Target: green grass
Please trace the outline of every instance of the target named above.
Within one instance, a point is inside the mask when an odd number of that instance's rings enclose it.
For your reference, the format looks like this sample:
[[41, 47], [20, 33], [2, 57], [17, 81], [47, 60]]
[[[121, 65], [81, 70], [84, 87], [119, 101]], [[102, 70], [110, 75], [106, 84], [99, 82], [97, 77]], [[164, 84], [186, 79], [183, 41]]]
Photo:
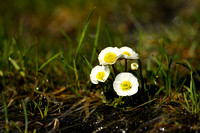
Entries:
[[185, 61], [186, 64], [184, 64], [188, 66], [186, 67], [189, 68], [190, 72], [190, 82], [189, 86], [184, 86], [184, 88], [188, 91], [184, 93], [185, 104], [185, 108], [191, 113], [194, 114], [198, 114], [200, 111], [200, 96], [197, 92], [197, 90], [194, 79], [193, 74], [194, 76], [192, 67], [188, 61]]
[[[23, 44], [23, 40], [16, 41], [15, 39], [6, 39], [8, 43], [4, 43], [3, 48], [5, 52], [1, 60], [2, 62], [1, 69], [3, 73], [2, 79], [2, 85], [6, 87], [8, 83], [13, 86], [17, 85], [16, 84], [15, 80], [23, 79], [25, 82], [24, 86], [29, 88], [24, 90], [20, 90], [22, 94], [25, 90], [29, 90], [29, 93], [37, 95], [42, 94], [47, 92], [56, 91], [55, 86], [55, 85], [50, 85], [48, 80], [51, 80], [50, 75], [52, 75], [58, 79], [50, 81], [51, 83], [56, 84], [57, 87], [59, 87], [59, 80], [62, 79], [58, 76], [68, 76], [69, 82], [72, 82], [67, 85], [72, 86], [68, 89], [78, 98], [85, 96], [80, 91], [86, 91], [85, 94], [89, 94], [90, 89], [86, 88], [91, 84], [86, 78], [87, 84], [81, 84], [81, 80], [84, 76], [88, 77], [93, 65], [93, 62], [95, 62], [99, 40], [100, 30], [101, 18], [99, 18], [97, 26], [96, 35], [91, 52], [91, 58], [88, 58], [88, 54], [80, 54], [81, 46], [86, 33], [87, 28], [89, 25], [90, 18], [93, 12], [93, 10], [88, 18], [81, 34], [75, 54], [74, 56], [72, 53], [72, 44], [73, 44], [71, 40], [61, 28], [60, 29], [61, 32], [69, 42], [70, 47], [69, 50], [71, 52], [66, 54], [63, 50], [54, 51], [47, 56], [43, 59], [39, 58], [39, 53], [37, 52], [36, 57], [29, 55], [28, 52], [23, 50], [24, 48]], [[141, 99], [142, 102], [136, 107], [146, 106], [153, 101], [159, 97], [163, 96], [166, 99], [158, 105], [162, 105], [169, 98], [174, 100], [175, 96], [174, 92], [181, 94], [181, 90], [184, 88], [189, 92], [183, 92], [184, 101], [182, 103], [186, 110], [193, 114], [199, 114], [199, 96], [197, 92], [193, 75], [194, 71], [197, 75], [197, 71], [193, 68], [191, 66], [189, 62], [181, 63], [180, 64], [190, 70], [189, 74], [190, 76], [190, 83], [189, 87], [185, 85], [186, 79], [184, 81], [184, 75], [179, 75], [178, 66], [173, 71], [172, 65], [175, 61], [171, 57], [169, 58], [164, 47], [165, 46], [161, 46], [159, 55], [147, 61], [147, 63], [144, 62], [142, 56], [143, 49], [142, 48], [144, 44], [142, 44], [142, 33], [140, 30], [139, 37], [139, 58], [138, 62], [140, 67], [139, 71], [137, 74], [140, 80], [141, 86], [140, 90], [143, 97], [148, 97], [148, 99]], [[105, 103], [116, 108], [123, 109], [134, 109], [135, 107], [129, 103], [130, 104], [124, 104], [131, 99], [125, 99], [121, 97], [102, 97], [104, 102]], [[44, 105], [43, 101], [39, 104], [33, 100], [34, 104], [37, 109], [33, 109], [35, 111], [39, 110], [38, 115], [40, 115], [40, 120], [44, 122], [48, 115], [50, 104]], [[23, 111], [24, 110], [25, 123], [25, 127], [24, 131], [28, 133], [28, 117], [32, 111], [25, 104], [22, 100]], [[27, 80], [30, 73], [37, 77], [37, 80], [30, 79], [30, 82], [33, 82], [34, 86], [32, 89], [31, 86], [27, 86], [28, 81]], [[9, 123], [8, 118], [8, 113], [4, 96], [2, 92], [5, 114], [6, 125]], [[109, 82], [109, 85], [103, 87], [106, 92], [104, 93], [109, 93], [112, 87], [112, 83]], [[19, 77], [11, 77], [14, 79], [10, 81], [7, 80], [7, 74], [12, 74]], [[18, 126], [14, 124], [15, 126], [10, 129], [16, 128], [20, 131], [22, 130]], [[143, 64], [148, 64], [147, 70], [144, 69]], [[111, 40], [110, 32], [108, 35], [107, 33], [108, 40]], [[117, 68], [117, 71], [122, 71], [123, 67]], [[9, 127], [5, 126], [7, 131], [10, 131]], [[79, 63], [86, 64], [79, 67]], [[32, 50], [30, 46], [29, 52], [31, 53]], [[120, 107], [126, 105], [126, 108], [122, 108]], [[151, 74], [147, 74], [147, 71], [151, 72]], [[74, 73], [74, 77], [70, 75]], [[16, 87], [15, 91], [19, 91]], [[33, 56], [36, 53], [32, 52]], [[34, 89], [39, 88], [39, 91]], [[44, 106], [44, 108], [39, 106], [40, 105]], [[16, 51], [13, 50], [17, 47]], [[61, 73], [65, 71], [65, 74]], [[60, 109], [58, 113], [61, 113]], [[99, 90], [102, 86], [100, 88], [97, 86]], [[146, 76], [143, 74], [146, 73]], [[31, 57], [30, 59], [27, 57]], [[199, 74], [197, 77], [199, 78]], [[19, 47], [18, 42], [20, 45]], [[64, 56], [67, 55], [68, 57]], [[81, 75], [86, 74], [88, 75]]]
[[59, 56], [60, 56], [61, 53], [60, 52], [58, 53], [52, 57], [50, 58], [39, 67], [38, 71], [41, 71], [46, 65], [47, 67], [47, 64], [51, 62], [53, 60]]
[[98, 55], [95, 53], [97, 53], [96, 49], [97, 49], [99, 39], [99, 35], [101, 22], [101, 17], [99, 17], [97, 26], [96, 37], [95, 37], [93, 50], [91, 59], [91, 63], [93, 63], [96, 55]]

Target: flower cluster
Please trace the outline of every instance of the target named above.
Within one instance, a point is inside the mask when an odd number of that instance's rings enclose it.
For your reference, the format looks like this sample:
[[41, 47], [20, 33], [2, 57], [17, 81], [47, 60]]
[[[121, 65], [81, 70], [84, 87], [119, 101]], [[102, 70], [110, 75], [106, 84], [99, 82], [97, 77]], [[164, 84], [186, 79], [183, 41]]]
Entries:
[[[114, 65], [118, 59], [125, 59], [125, 61], [129, 60], [130, 59], [138, 59], [138, 54], [131, 49], [131, 48], [125, 46], [120, 48], [114, 47], [108, 47], [102, 50], [99, 55], [98, 57], [99, 63], [100, 65], [95, 66], [92, 70], [90, 75], [90, 79], [93, 84], [97, 84], [100, 82], [104, 82], [108, 79], [110, 72], [109, 65]], [[124, 72], [117, 74], [113, 83], [113, 88], [117, 95], [122, 96], [129, 96], [134, 95], [138, 90], [138, 85], [139, 87], [138, 79], [131, 73], [127, 72]], [[131, 70], [137, 70], [139, 66], [138, 65], [137, 63], [132, 63], [131, 66]]]

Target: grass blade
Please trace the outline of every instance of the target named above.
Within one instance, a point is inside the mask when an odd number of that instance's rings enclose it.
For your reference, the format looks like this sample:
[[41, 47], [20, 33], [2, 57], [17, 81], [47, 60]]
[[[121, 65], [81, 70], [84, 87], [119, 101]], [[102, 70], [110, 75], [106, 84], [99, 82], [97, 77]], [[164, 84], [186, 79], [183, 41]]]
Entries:
[[24, 101], [22, 100], [21, 100], [24, 112], [25, 120], [25, 133], [28, 133], [28, 119], [27, 112]]
[[71, 39], [61, 27], [60, 26], [58, 27], [60, 31], [67, 40], [68, 40], [69, 44], [68, 53], [69, 60], [71, 63], [72, 58], [71, 60], [72, 55], [72, 51], [73, 41]]
[[81, 34], [81, 36], [79, 40], [78, 46], [76, 52], [75, 57], [73, 61], [73, 65], [74, 69], [75, 79], [76, 79], [78, 88], [80, 87], [80, 83], [78, 79], [79, 79], [79, 77], [76, 64], [77, 58], [77, 56], [79, 52], [82, 42], [85, 36], [86, 31], [88, 27], [90, 20], [90, 18], [94, 11], [94, 8], [90, 13], [86, 21], [85, 25]]
[[142, 31], [140, 29], [139, 36], [139, 59], [141, 59], [141, 53], [142, 41]]
[[[156, 76], [157, 76], [160, 69], [163, 63], [163, 60], [158, 67], [155, 73], [156, 74], [152, 73], [150, 80], [152, 82], [153, 81], [154, 82]], [[151, 88], [151, 83], [149, 86], [149, 91]]]
[[53, 60], [59, 56], [60, 56], [61, 53], [60, 52], [58, 53], [49, 59], [44, 63], [43, 63], [39, 69], [37, 70], [40, 71], [42, 69]]
[[[66, 63], [67, 65], [66, 60], [64, 57], [62, 52], [60, 50], [60, 55], [62, 63], [63, 64], [65, 73], [68, 74], [68, 71]], [[72, 68], [73, 70], [73, 67]]]
[[44, 117], [47, 117], [49, 108], [49, 101], [47, 101], [47, 106], [46, 104], [45, 108], [43, 115], [44, 113]]
[[92, 64], [82, 55], [83, 58], [91, 70], [93, 68]]
[[22, 132], [22, 131], [18, 125], [13, 121], [11, 121], [12, 125], [16, 128], [17, 128], [20, 133]]
[[13, 60], [10, 56], [8, 59], [14, 67], [14, 68], [20, 72], [21, 76], [25, 77], [25, 73], [19, 66], [15, 60]]
[[43, 113], [38, 105], [34, 100], [33, 102], [38, 109], [40, 113], [41, 117], [42, 121], [44, 117]]
[[[163, 64], [164, 61], [165, 60], [160, 61], [155, 57], [153, 58], [152, 58], [157, 65], [160, 66], [160, 64]], [[164, 65], [161, 66], [163, 67], [160, 68], [162, 73], [164, 77], [167, 77], [167, 75], [165, 71], [165, 69], [166, 69]]]
[[9, 123], [8, 118], [8, 114], [6, 101], [5, 96], [3, 91], [2, 94], [2, 98], [4, 110], [5, 118], [5, 123], [6, 123], [5, 127], [7, 132], [9, 131], [9, 124], [8, 126]]
[[68, 73], [68, 69], [66, 68], [68, 68], [74, 71], [74, 70], [73, 66], [69, 65], [64, 57], [62, 53], [62, 51], [60, 51], [60, 54], [61, 60], [64, 66], [65, 72]]
[[187, 99], [187, 93], [183, 93], [184, 95], [184, 99], [186, 103], [186, 107], [188, 108], [186, 108], [190, 113], [190, 108], [189, 103]]
[[194, 102], [194, 108], [195, 106], [194, 111], [195, 115], [197, 112], [197, 107], [200, 105], [197, 104], [197, 100], [198, 94], [196, 92], [196, 88], [193, 76], [193, 72], [192, 71], [190, 72], [191, 76], [190, 89], [191, 89], [193, 98], [191, 98], [195, 100], [193, 100]]
[[35, 48], [34, 46], [35, 50], [35, 55], [34, 53], [35, 59], [35, 65], [36, 75], [38, 75], [39, 63], [38, 50], [38, 42], [36, 37], [35, 44]]
[[94, 8], [90, 13], [86, 21], [85, 25], [81, 34], [81, 36], [79, 40], [78, 46], [76, 52], [75, 58], [75, 62], [76, 62], [77, 56], [79, 52], [82, 42], [85, 36], [86, 31], [88, 27], [90, 20], [90, 18], [94, 11]]
[[5, 116], [5, 121], [7, 125], [8, 123], [8, 117], [7, 106], [5, 98], [4, 92], [2, 92], [2, 97], [4, 110]]
[[[142, 83], [142, 87], [141, 87], [142, 90], [144, 90], [145, 83], [144, 82], [143, 74], [142, 74], [142, 63], [141, 63], [142, 31], [140, 30], [139, 37], [140, 39], [139, 39], [139, 60], [138, 60], [138, 63], [140, 67], [140, 77], [141, 77], [141, 83]], [[145, 90], [146, 92], [147, 90]], [[145, 88], [146, 89], [146, 88]]]
[[159, 96], [159, 94], [164, 88], [164, 86], [161, 86], [157, 92], [156, 91], [154, 98], [153, 96], [153, 100], [158, 94]]
[[94, 46], [92, 54], [91, 61], [93, 63], [96, 51], [97, 46], [98, 44], [99, 34], [101, 21], [101, 17], [99, 17], [98, 22], [97, 28], [95, 41], [94, 42]]
[[180, 86], [176, 91], [177, 92], [179, 92], [184, 85], [187, 79], [185, 78], [181, 85]]
[[110, 46], [114, 46], [113, 45], [111, 38], [111, 35], [108, 28], [107, 23], [106, 26], [106, 32]]
[[[199, 81], [200, 81], [200, 76], [197, 71], [193, 68], [187, 60], [183, 60], [185, 61], [187, 65], [184, 65], [185, 67], [194, 72], [195, 72], [196, 75]], [[183, 65], [182, 63], [181, 65]]]
[[[168, 65], [167, 76], [167, 80], [168, 92], [169, 98], [171, 95], [171, 75], [170, 70], [172, 62], [172, 59], [170, 59], [169, 63], [168, 61], [169, 64]], [[166, 59], [168, 60], [168, 58]]]

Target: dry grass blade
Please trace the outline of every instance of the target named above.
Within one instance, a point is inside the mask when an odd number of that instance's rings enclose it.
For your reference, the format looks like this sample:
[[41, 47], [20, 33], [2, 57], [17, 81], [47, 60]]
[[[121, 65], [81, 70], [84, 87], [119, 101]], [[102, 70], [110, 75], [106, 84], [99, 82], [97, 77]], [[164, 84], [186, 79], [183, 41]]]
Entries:
[[64, 117], [65, 117], [65, 116], [70, 114], [71, 112], [72, 114], [72, 110], [81, 104], [87, 99], [86, 98], [82, 99], [77, 103], [76, 103], [68, 110], [57, 118]]
[[89, 117], [95, 110], [98, 106], [102, 105], [102, 101], [97, 97], [94, 96], [90, 97], [86, 97], [80, 100], [76, 103], [69, 109], [64, 113], [57, 118], [66, 117], [68, 115], [69, 115], [76, 112], [80, 112], [80, 117], [83, 111], [85, 112], [85, 116], [83, 120], [86, 121]]
[[59, 125], [59, 120], [58, 119], [54, 119], [54, 125], [52, 130], [54, 130], [58, 129], [60, 124]]
[[46, 128], [52, 125], [53, 124], [54, 124], [52, 130], [51, 128], [50, 133], [52, 131], [56, 131], [54, 130], [58, 129], [60, 124], [59, 119], [55, 118], [56, 119], [52, 119], [54, 120], [49, 123], [47, 125], [46, 123], [44, 127]]
[[53, 92], [53, 95], [55, 95], [59, 94], [67, 89], [68, 88], [64, 87], [60, 89]]
[[14, 99], [10, 99], [10, 100], [7, 106], [8, 108], [14, 101]]
[[143, 106], [156, 100], [158, 98], [154, 98], [156, 99], [153, 99], [140, 105], [136, 107], [125, 110], [126, 111], [131, 111]]

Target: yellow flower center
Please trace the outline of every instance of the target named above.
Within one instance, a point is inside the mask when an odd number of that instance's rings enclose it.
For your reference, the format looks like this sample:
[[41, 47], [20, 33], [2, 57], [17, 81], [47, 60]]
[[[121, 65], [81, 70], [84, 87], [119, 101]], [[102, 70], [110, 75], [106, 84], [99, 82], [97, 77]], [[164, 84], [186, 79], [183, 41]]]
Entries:
[[117, 56], [116, 54], [112, 52], [109, 52], [105, 55], [104, 60], [106, 63], [113, 63], [115, 60]]
[[131, 54], [129, 52], [125, 51], [122, 53], [124, 55], [131, 56]]
[[96, 76], [97, 79], [99, 80], [103, 80], [105, 76], [105, 72], [103, 70], [102, 72], [98, 72]]
[[122, 87], [120, 88], [124, 91], [127, 91], [131, 89], [132, 85], [130, 81], [123, 81], [120, 86]]
[[137, 67], [137, 64], [133, 64], [133, 67]]

